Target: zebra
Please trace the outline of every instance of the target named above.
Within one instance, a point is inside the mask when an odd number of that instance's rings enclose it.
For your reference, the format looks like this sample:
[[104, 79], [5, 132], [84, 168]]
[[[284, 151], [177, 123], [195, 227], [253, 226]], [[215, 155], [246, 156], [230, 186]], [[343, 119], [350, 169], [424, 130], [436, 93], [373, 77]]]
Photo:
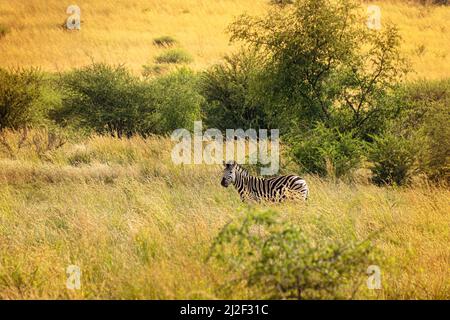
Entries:
[[287, 198], [287, 197], [299, 195], [305, 200], [308, 198], [308, 187], [305, 180], [295, 175], [287, 175], [269, 178], [256, 177], [249, 174], [247, 170], [234, 161], [231, 161], [224, 163], [225, 168], [224, 169], [221, 184], [225, 188], [232, 184], [238, 192], [242, 201], [244, 201], [248, 198], [258, 201], [262, 200], [275, 201], [281, 201]]

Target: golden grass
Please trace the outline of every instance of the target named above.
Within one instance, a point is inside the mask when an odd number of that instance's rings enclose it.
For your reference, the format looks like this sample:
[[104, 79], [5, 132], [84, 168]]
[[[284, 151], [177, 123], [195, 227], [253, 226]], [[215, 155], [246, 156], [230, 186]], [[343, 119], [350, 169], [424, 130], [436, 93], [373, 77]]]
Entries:
[[[48, 71], [64, 70], [89, 64], [93, 61], [112, 63], [124, 63], [136, 73], [142, 73], [142, 65], [152, 63], [154, 58], [164, 50], [152, 44], [154, 38], [167, 35], [172, 36], [179, 42], [179, 46], [193, 55], [195, 61], [190, 65], [197, 70], [204, 69], [221, 59], [223, 55], [235, 49], [229, 45], [229, 35], [224, 31], [236, 16], [245, 12], [254, 15], [264, 13], [268, 6], [268, 0], [140, 0], [119, 1], [81, 0], [76, 2], [81, 7], [82, 31], [66, 31], [62, 27], [68, 16], [65, 12], [68, 4], [57, 0], [16, 0], [0, 2], [0, 25], [7, 27], [11, 31], [0, 39], [0, 66], [6, 67], [27, 66], [36, 66]], [[411, 59], [413, 69], [417, 72], [410, 77], [441, 78], [450, 76], [450, 31], [448, 25], [450, 18], [450, 6], [422, 6], [401, 1], [374, 1], [382, 8], [382, 21], [390, 20], [398, 24], [404, 40], [403, 51]]]
[[[148, 299], [215, 298], [249, 298], [258, 294], [249, 290], [223, 291], [221, 285], [227, 278], [213, 265], [204, 261], [212, 240], [228, 221], [241, 215], [239, 208], [245, 208], [235, 191], [220, 187], [221, 167], [204, 165], [176, 166], [169, 160], [172, 142], [165, 138], [120, 140], [108, 137], [93, 137], [77, 143], [67, 143], [63, 147], [45, 152], [45, 157], [37, 154], [32, 142], [11, 153], [0, 146], [0, 299], [65, 298], [144, 298]], [[376, 245], [386, 259], [380, 263], [383, 289], [378, 291], [368, 290], [363, 286], [356, 298], [383, 299], [450, 299], [450, 225], [450, 190], [428, 186], [409, 188], [381, 188], [366, 184], [333, 183], [313, 176], [307, 176], [311, 190], [309, 203], [288, 203], [270, 206], [281, 212], [290, 220], [318, 237], [364, 238], [374, 231], [384, 227], [384, 232], [376, 239]], [[81, 290], [66, 289], [66, 267], [72, 264], [81, 266]], [[16, 140], [10, 131], [7, 138], [12, 145]], [[252, 205], [260, 209], [269, 205]]]

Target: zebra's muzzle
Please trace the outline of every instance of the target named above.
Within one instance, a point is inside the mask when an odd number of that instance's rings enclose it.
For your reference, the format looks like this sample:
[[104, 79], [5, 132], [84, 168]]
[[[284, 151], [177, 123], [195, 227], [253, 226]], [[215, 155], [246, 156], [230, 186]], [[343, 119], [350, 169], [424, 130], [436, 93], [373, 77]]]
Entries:
[[224, 187], [228, 187], [229, 186], [229, 182], [225, 179], [223, 178], [221, 181], [221, 185]]

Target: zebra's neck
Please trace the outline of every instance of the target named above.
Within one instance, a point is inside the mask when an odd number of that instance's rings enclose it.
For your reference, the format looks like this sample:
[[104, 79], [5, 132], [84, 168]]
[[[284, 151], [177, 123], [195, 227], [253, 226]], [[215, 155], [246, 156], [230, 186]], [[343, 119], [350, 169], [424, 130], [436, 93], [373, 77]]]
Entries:
[[249, 186], [248, 185], [250, 179], [263, 179], [261, 178], [252, 176], [249, 173], [246, 169], [238, 165], [235, 170], [235, 179], [233, 183], [234, 186], [241, 196], [248, 191]]
[[234, 184], [247, 178], [251, 176], [248, 171], [244, 168], [238, 165], [236, 165], [235, 172], [235, 179]]

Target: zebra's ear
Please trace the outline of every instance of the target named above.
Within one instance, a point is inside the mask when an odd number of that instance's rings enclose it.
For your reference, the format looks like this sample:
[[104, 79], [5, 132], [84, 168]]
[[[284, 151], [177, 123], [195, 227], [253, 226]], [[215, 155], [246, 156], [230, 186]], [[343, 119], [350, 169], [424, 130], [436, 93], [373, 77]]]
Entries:
[[223, 165], [227, 168], [234, 168], [232, 167], [236, 166], [236, 162], [232, 160], [228, 161], [223, 161]]
[[227, 165], [225, 161], [226, 160], [223, 160], [223, 164], [226, 168]]

